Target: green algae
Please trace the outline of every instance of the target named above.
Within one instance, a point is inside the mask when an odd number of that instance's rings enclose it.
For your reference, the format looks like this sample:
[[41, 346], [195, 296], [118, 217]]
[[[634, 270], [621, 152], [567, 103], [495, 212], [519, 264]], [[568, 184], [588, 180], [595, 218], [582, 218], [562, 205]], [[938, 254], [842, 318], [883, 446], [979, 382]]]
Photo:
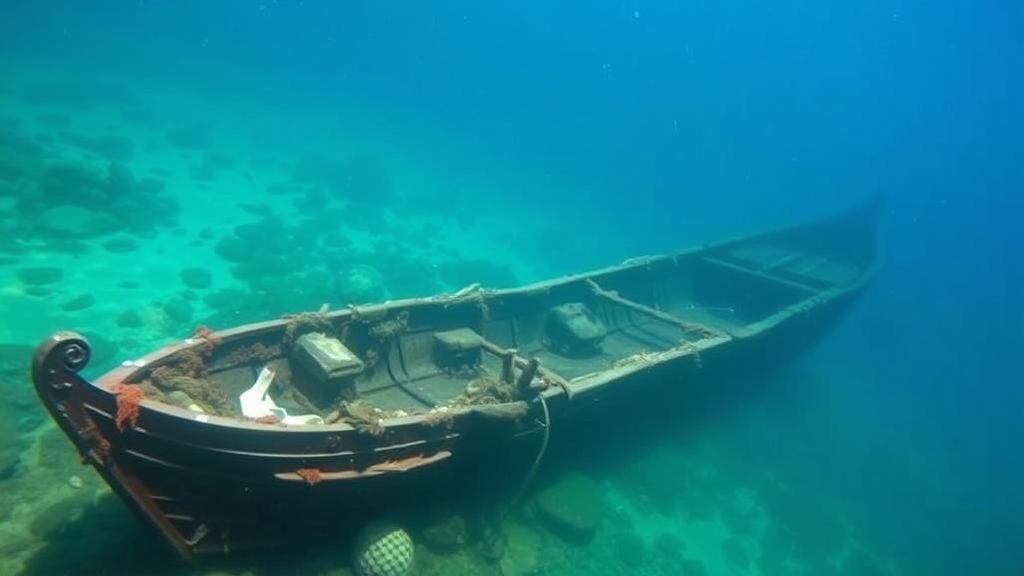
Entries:
[[534, 503], [538, 516], [556, 533], [574, 541], [584, 540], [592, 536], [600, 524], [605, 512], [605, 507], [601, 489], [594, 481], [587, 477], [576, 473], [570, 473], [564, 475], [537, 493]]
[[64, 272], [61, 268], [50, 266], [35, 266], [22, 268], [18, 270], [18, 277], [21, 282], [30, 286], [41, 286], [53, 284], [59, 282], [64, 279]]

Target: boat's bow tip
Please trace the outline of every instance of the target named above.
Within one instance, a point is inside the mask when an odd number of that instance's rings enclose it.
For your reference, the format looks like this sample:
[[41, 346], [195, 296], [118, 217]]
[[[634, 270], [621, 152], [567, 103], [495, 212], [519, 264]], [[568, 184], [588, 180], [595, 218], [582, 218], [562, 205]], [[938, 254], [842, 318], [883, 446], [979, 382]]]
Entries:
[[38, 387], [58, 373], [66, 371], [76, 373], [85, 368], [91, 358], [91, 347], [84, 336], [74, 331], [60, 331], [53, 334], [41, 342], [37, 347], [34, 354], [32, 368], [33, 379]]

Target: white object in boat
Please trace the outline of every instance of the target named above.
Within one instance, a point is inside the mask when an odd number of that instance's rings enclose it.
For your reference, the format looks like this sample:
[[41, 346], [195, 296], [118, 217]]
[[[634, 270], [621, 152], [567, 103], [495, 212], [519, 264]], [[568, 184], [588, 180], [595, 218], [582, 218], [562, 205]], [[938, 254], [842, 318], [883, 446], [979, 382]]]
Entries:
[[268, 393], [269, 388], [276, 373], [269, 367], [264, 367], [253, 386], [248, 389], [239, 396], [239, 400], [243, 414], [250, 418], [257, 418], [272, 416], [282, 423], [292, 425], [324, 424], [324, 420], [320, 416], [312, 414], [290, 416], [285, 409], [277, 406]]

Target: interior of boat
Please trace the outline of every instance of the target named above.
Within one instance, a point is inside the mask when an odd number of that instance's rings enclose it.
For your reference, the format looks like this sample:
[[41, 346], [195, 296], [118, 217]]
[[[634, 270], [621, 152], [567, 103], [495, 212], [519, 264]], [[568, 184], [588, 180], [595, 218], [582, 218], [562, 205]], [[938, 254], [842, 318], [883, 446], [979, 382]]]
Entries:
[[141, 382], [146, 396], [196, 411], [270, 422], [330, 423], [342, 420], [372, 429], [384, 417], [443, 412], [458, 405], [499, 404], [519, 399], [539, 387], [562, 386], [570, 393], [574, 383], [640, 356], [742, 336], [793, 306], [847, 288], [860, 280], [873, 257], [873, 243], [860, 234], [828, 233], [810, 227], [710, 247], [671, 256], [644, 258], [592, 274], [568, 277], [515, 290], [487, 291], [472, 287], [452, 295], [293, 316], [281, 324], [221, 341], [209, 332], [197, 334], [193, 344], [147, 369]]

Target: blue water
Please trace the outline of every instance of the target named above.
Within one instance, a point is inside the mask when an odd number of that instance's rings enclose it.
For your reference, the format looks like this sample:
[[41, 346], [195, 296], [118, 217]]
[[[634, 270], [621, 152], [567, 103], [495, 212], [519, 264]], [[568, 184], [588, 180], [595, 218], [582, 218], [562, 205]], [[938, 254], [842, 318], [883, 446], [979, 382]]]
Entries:
[[[23, 375], [32, 346], [53, 330], [74, 327], [104, 344], [95, 371], [189, 333], [197, 323], [223, 327], [317, 307], [451, 291], [471, 283], [513, 285], [826, 215], [883, 197], [884, 267], [850, 314], [805, 357], [747, 397], [720, 399], [715, 412], [651, 442], [628, 462], [586, 465], [610, 511], [590, 544], [565, 543], [525, 521], [512, 527], [508, 554], [534, 554], [523, 574], [1024, 574], [1024, 391], [1021, 220], [1024, 184], [1024, 7], [1007, 1], [721, 2], [432, 3], [320, 2], [7, 2], [0, 9], [0, 389], [12, 397], [0, 414], [0, 573], [201, 573], [166, 559], [117, 562], [96, 546], [144, 547], [146, 537], [109, 540], [132, 522], [44, 417]], [[347, 558], [302, 551], [272, 560], [229, 560], [215, 569], [234, 573], [326, 573], [348, 568]], [[484, 562], [469, 547], [450, 556], [426, 553], [423, 574], [510, 573], [510, 565]], [[738, 508], [759, 519], [749, 531], [728, 520]], [[668, 508], [642, 505], [668, 491]], [[181, 275], [185, 268], [202, 268], [190, 285]], [[76, 206], [74, 217], [48, 209]]]

